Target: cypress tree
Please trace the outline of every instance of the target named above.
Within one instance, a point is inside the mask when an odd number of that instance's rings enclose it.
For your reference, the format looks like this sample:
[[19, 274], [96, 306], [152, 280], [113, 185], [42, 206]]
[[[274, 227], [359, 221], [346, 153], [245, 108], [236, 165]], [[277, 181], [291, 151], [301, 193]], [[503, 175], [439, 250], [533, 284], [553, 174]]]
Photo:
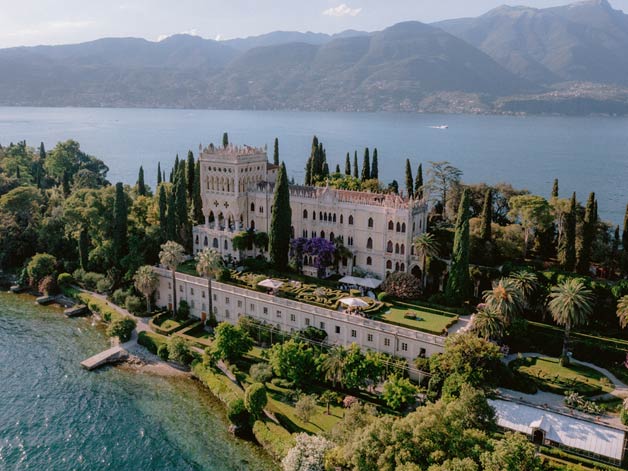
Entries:
[[46, 159], [46, 152], [45, 147], [43, 142], [41, 142], [39, 148], [39, 157], [42, 162]]
[[627, 204], [623, 224], [623, 228], [621, 236], [622, 254], [621, 258], [622, 266], [622, 274], [628, 274], [628, 206]]
[[160, 165], [160, 162], [158, 162], [157, 177], [157, 186], [159, 186], [162, 182], [162, 173]]
[[418, 167], [417, 174], [415, 180], [415, 188], [414, 192], [417, 198], [419, 199], [423, 199], [423, 184], [424, 186], [423, 179], [422, 164], [420, 163]]
[[340, 165], [338, 164], [336, 164], [335, 174], [336, 172], [336, 174], [340, 174], [341, 173], [340, 169]]
[[146, 188], [144, 180], [144, 171], [142, 166], [141, 165], [139, 169], [138, 176], [137, 185], [138, 195], [143, 196], [147, 195], [146, 194]]
[[378, 153], [377, 148], [374, 148], [373, 152], [373, 156], [371, 166], [371, 173], [370, 178], [373, 179], [378, 179]]
[[361, 180], [364, 181], [370, 179], [370, 158], [369, 151], [368, 147], [366, 147], [364, 152], [363, 163], [362, 167]]
[[83, 270], [88, 271], [88, 267], [89, 243], [89, 238], [87, 228], [83, 227], [80, 232], [79, 235], [78, 247], [79, 251], [79, 259], [80, 265]]
[[127, 221], [128, 213], [126, 199], [123, 184], [120, 182], [116, 183], [114, 205], [113, 223], [112, 246], [113, 258], [118, 265], [122, 259], [127, 253], [128, 244], [127, 237]]
[[164, 169], [162, 172], [162, 182], [165, 182], [166, 180], [166, 176], [165, 176], [166, 174]]
[[590, 261], [597, 223], [595, 204], [595, 193], [591, 192], [587, 201], [583, 223], [582, 240], [577, 255], [577, 265], [576, 269], [579, 274], [589, 274]]
[[291, 214], [289, 186], [285, 164], [283, 162], [280, 167], [274, 192], [271, 215], [271, 220], [269, 238], [269, 253], [271, 262], [276, 269], [282, 271], [288, 267], [288, 257], [290, 245], [291, 233]]
[[306, 163], [305, 174], [305, 179], [304, 183], [307, 187], [308, 186], [312, 185], [312, 157], [309, 157]]
[[553, 197], [551, 198], [558, 198], [559, 194], [559, 184], [558, 179], [554, 179], [551, 196]]
[[223, 148], [227, 148], [229, 144], [229, 140], [228, 133], [226, 132], [224, 132], [222, 138], [222, 142]]
[[175, 191], [170, 191], [168, 198], [167, 212], [166, 227], [166, 237], [167, 241], [177, 241], [176, 214]]
[[165, 185], [160, 185], [159, 188], [158, 200], [159, 212], [159, 219], [160, 235], [162, 243], [167, 241], [169, 233], [168, 222], [168, 198], [166, 192]]
[[190, 149], [188, 152], [186, 169], [187, 185], [188, 197], [191, 201], [193, 199], [195, 183], [195, 161], [193, 153]]
[[196, 224], [202, 224], [204, 219], [202, 203], [201, 190], [201, 180], [200, 176], [201, 170], [200, 160], [198, 160], [195, 165], [194, 174], [194, 184], [193, 199], [192, 197], [194, 212], [194, 217]]
[[353, 177], [357, 179], [359, 175], [358, 160], [357, 153], [357, 149], [354, 153], [353, 170]]
[[325, 178], [329, 177], [329, 167], [327, 162], [326, 161], [323, 163], [322, 176]]
[[562, 267], [568, 271], [573, 271], [576, 263], [576, 227], [577, 213], [576, 195], [574, 191], [571, 199], [569, 212], [565, 218], [565, 228], [559, 256]]
[[406, 190], [408, 198], [413, 198], [414, 192], [414, 184], [411, 167], [410, 160], [406, 158], [405, 175], [405, 180]]
[[345, 162], [345, 172], [344, 170], [345, 175], [350, 176], [351, 174], [351, 169], [350, 154], [351, 153], [347, 152]]
[[492, 236], [491, 232], [492, 212], [492, 191], [490, 188], [486, 190], [481, 219], [480, 238], [485, 242], [490, 242]]
[[449, 302], [453, 305], [460, 305], [467, 299], [471, 292], [471, 288], [472, 284], [469, 271], [469, 218], [470, 192], [466, 188], [463, 193], [458, 212], [456, 224], [450, 272], [445, 292]]
[[175, 202], [176, 206], [175, 215], [175, 225], [179, 243], [186, 247], [188, 246], [188, 215], [187, 192], [184, 168], [181, 166], [175, 179]]
[[273, 162], [273, 164], [278, 166], [279, 164], [279, 142], [277, 137], [276, 136], [274, 143]]
[[399, 193], [399, 186], [397, 180], [393, 180], [389, 185], [389, 189], [392, 193], [397, 194]]
[[176, 177], [179, 167], [180, 162], [179, 161], [179, 157], [177, 152], [175, 159], [175, 161], [173, 169], [171, 170], [173, 178], [174, 177]]

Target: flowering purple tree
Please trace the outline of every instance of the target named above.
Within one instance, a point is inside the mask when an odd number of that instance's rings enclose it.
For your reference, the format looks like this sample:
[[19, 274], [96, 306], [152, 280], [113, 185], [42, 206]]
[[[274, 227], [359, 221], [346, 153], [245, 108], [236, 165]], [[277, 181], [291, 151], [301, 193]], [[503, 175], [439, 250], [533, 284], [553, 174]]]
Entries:
[[324, 238], [320, 238], [316, 237], [311, 239], [301, 238], [294, 239], [291, 244], [291, 256], [295, 259], [298, 271], [301, 271], [303, 264], [303, 257], [306, 255], [313, 257], [312, 263], [317, 269], [320, 277], [325, 269], [333, 264], [336, 247], [334, 243]]

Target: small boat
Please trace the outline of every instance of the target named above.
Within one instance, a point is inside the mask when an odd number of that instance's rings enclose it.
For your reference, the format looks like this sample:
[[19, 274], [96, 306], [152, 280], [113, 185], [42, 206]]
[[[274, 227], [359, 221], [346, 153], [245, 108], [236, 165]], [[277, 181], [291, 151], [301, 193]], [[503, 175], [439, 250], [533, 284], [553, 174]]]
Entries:
[[448, 125], [436, 125], [434, 126], [429, 126], [430, 128], [435, 129], [443, 130], [448, 129]]

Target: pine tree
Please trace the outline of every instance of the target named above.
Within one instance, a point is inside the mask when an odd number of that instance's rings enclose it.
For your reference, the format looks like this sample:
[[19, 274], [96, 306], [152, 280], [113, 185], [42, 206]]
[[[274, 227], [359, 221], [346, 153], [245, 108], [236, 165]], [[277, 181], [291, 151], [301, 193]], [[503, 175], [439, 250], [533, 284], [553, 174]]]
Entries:
[[290, 245], [291, 233], [291, 214], [289, 186], [285, 164], [282, 162], [277, 177], [277, 183], [275, 187], [272, 206], [269, 239], [269, 255], [274, 268], [280, 271], [284, 271], [288, 266], [288, 257]]
[[410, 161], [409, 159], [406, 159], [405, 174], [405, 180], [406, 190], [408, 198], [412, 198], [414, 194], [414, 183], [413, 179], [411, 166]]
[[176, 233], [178, 237], [177, 239], [184, 247], [188, 247], [188, 224], [188, 216], [187, 193], [185, 174], [183, 166], [181, 166], [175, 179], [175, 203], [176, 205], [175, 218]]
[[378, 153], [377, 148], [374, 148], [371, 166], [371, 171], [370, 178], [373, 179], [378, 179]]
[[117, 182], [115, 189], [115, 195], [114, 204], [112, 244], [113, 259], [118, 265], [123, 257], [127, 255], [128, 246], [127, 235], [127, 222], [128, 212], [125, 192], [122, 182]]
[[162, 173], [160, 165], [160, 162], [158, 162], [157, 177], [157, 186], [159, 186], [162, 182]]
[[345, 166], [345, 172], [344, 170], [345, 175], [350, 176], [351, 174], [351, 169], [350, 154], [348, 151], [346, 155]]
[[584, 275], [589, 274], [590, 262], [597, 224], [597, 218], [595, 204], [595, 193], [591, 191], [587, 203], [583, 223], [582, 236], [582, 240], [577, 253], [577, 272]]
[[357, 179], [359, 175], [358, 160], [357, 153], [357, 149], [354, 153], [353, 170], [353, 177]]
[[166, 192], [165, 185], [159, 185], [159, 191], [158, 198], [159, 216], [160, 238], [162, 243], [167, 242], [169, 234], [168, 221], [168, 198]]
[[146, 194], [146, 188], [144, 180], [144, 173], [143, 166], [140, 166], [138, 174], [137, 187], [138, 195], [141, 196], [145, 196]]
[[558, 179], [554, 179], [551, 196], [553, 197], [551, 198], [558, 198], [559, 194], [559, 184]]
[[188, 197], [191, 201], [193, 199], [195, 183], [195, 161], [193, 153], [190, 149], [188, 152], [186, 169], [187, 185]]
[[458, 212], [455, 230], [452, 258], [449, 276], [445, 292], [449, 302], [455, 305], [460, 305], [467, 299], [471, 292], [471, 288], [472, 284], [469, 271], [469, 222], [470, 214], [469, 210], [470, 202], [470, 192], [466, 188], [463, 193]]
[[229, 145], [229, 140], [228, 133], [226, 132], [224, 132], [222, 138], [222, 144], [223, 148], [227, 148]]
[[368, 147], [366, 147], [364, 153], [362, 169], [361, 177], [361, 181], [365, 181], [369, 179], [370, 179], [370, 160], [369, 151]]
[[423, 199], [423, 184], [424, 186], [423, 179], [422, 164], [420, 163], [418, 167], [417, 174], [415, 180], [415, 188], [414, 192], [418, 200], [419, 199]]
[[487, 242], [491, 242], [492, 232], [491, 228], [492, 216], [492, 191], [490, 188], [486, 190], [483, 206], [481, 218], [480, 237], [482, 241]]
[[576, 262], [576, 234], [577, 210], [576, 195], [574, 191], [571, 199], [570, 210], [565, 219], [565, 225], [564, 234], [559, 253], [559, 259], [563, 269], [570, 271], [574, 270]]
[[201, 192], [201, 176], [200, 178], [201, 169], [200, 160], [198, 160], [195, 165], [194, 176], [194, 184], [193, 199], [192, 197], [194, 212], [194, 217], [196, 224], [202, 224], [204, 220]]
[[168, 196], [167, 214], [166, 225], [166, 241], [177, 241], [176, 213], [177, 209], [176, 207], [175, 192], [171, 190]]
[[276, 136], [274, 143], [273, 162], [273, 164], [278, 166], [279, 164], [279, 142], [277, 137]]
[[83, 227], [80, 232], [79, 235], [78, 247], [79, 251], [79, 259], [80, 265], [83, 270], [88, 271], [89, 249], [89, 238], [87, 228]]

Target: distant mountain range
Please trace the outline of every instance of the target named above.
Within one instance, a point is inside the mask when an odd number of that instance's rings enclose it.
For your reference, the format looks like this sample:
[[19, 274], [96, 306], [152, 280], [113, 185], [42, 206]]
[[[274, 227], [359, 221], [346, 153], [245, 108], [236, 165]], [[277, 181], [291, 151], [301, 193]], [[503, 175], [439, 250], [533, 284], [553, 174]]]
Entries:
[[479, 17], [450, 20], [429, 25], [412, 21], [397, 24], [378, 32], [347, 31], [333, 36], [319, 33], [275, 32], [255, 37], [218, 41], [177, 34], [157, 43], [135, 38], [110, 38], [74, 45], [0, 48], [0, 105], [89, 106], [371, 111], [390, 110], [433, 112], [502, 112], [507, 113], [628, 114], [628, 15], [611, 7], [606, 0], [591, 0], [561, 7], [543, 9], [501, 6]]

